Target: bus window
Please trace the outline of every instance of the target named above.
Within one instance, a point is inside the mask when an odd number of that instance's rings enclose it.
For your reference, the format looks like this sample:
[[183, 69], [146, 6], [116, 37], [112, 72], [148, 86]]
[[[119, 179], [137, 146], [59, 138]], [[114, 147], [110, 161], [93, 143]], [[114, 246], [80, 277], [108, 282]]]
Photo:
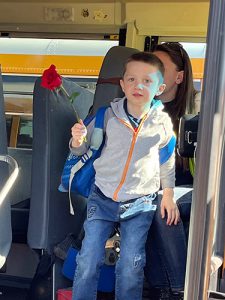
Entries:
[[187, 52], [191, 60], [192, 67], [194, 80], [194, 85], [196, 89], [197, 90], [201, 91], [202, 89], [202, 83], [204, 70], [204, 66], [206, 51], [206, 43], [195, 43], [181, 42], [184, 48]]
[[6, 116], [6, 123], [7, 137], [7, 145], [9, 146], [10, 141], [10, 137], [12, 124], [12, 117], [10, 116]]
[[8, 147], [19, 148], [32, 148], [32, 95], [27, 95], [7, 93], [4, 96], [5, 101], [6, 123], [8, 143]]
[[200, 79], [194, 79], [194, 87], [197, 91], [201, 91], [202, 89], [202, 80]]
[[16, 147], [19, 148], [25, 148], [32, 149], [32, 142], [33, 138], [32, 127], [32, 117], [28, 116], [22, 116], [20, 119], [19, 129], [18, 132], [17, 139], [17, 143]]
[[39, 75], [52, 64], [56, 65], [59, 74], [69, 77], [75, 76], [80, 78], [85, 77], [97, 77], [103, 60], [105, 55], [110, 48], [119, 44], [118, 40], [83, 40], [61, 39], [20, 38], [0, 38], [0, 56], [2, 71], [3, 75], [12, 74]]

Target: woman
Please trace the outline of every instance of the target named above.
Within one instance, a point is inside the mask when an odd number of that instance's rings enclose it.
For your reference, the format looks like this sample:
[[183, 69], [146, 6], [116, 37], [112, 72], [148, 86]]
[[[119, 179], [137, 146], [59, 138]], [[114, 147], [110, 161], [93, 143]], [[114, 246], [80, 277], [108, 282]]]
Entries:
[[[176, 193], [176, 191], [179, 195], [179, 188], [175, 189], [175, 199], [178, 198], [177, 202], [180, 212], [181, 220], [178, 225], [168, 226], [166, 222], [166, 218], [162, 219], [160, 209], [157, 210], [148, 240], [146, 246], [147, 261], [145, 274], [150, 286], [150, 299], [184, 299], [181, 292], [184, 288], [187, 248], [187, 238], [183, 222], [189, 221], [191, 202], [192, 195], [190, 189], [186, 189], [187, 193], [180, 197]], [[186, 113], [190, 113], [194, 114], [199, 112], [200, 104], [200, 93], [195, 90], [193, 83], [192, 69], [189, 56], [181, 44], [173, 42], [168, 42], [160, 45], [156, 45], [152, 52], [163, 62], [165, 69], [164, 80], [166, 84], [166, 88], [164, 92], [160, 97], [164, 105], [164, 109], [171, 117], [176, 135], [178, 136], [178, 131], [180, 118]], [[176, 155], [176, 186], [184, 185], [189, 186], [193, 184], [193, 179], [189, 167], [189, 161]], [[161, 263], [153, 264], [160, 259]], [[186, 224], [187, 229], [189, 224]]]
[[[174, 131], [178, 137], [178, 131], [180, 118], [185, 114], [197, 114], [200, 110], [200, 93], [194, 89], [192, 70], [190, 59], [187, 53], [183, 48], [181, 44], [173, 42], [157, 45], [154, 50], [154, 54], [160, 58], [165, 67], [165, 73], [164, 80], [166, 84], [166, 88], [164, 92], [160, 97], [165, 107], [165, 111], [170, 115], [174, 126]], [[193, 183], [193, 179], [190, 173], [189, 168], [188, 160], [177, 156], [176, 185], [184, 185]]]

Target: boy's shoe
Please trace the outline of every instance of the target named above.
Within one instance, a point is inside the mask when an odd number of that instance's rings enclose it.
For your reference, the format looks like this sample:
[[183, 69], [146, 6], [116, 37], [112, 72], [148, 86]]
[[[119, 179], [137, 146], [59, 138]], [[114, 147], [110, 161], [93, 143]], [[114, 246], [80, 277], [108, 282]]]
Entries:
[[54, 252], [55, 256], [63, 260], [65, 260], [68, 252], [69, 248], [72, 247], [76, 249], [80, 249], [82, 241], [75, 238], [73, 234], [74, 233], [70, 233], [68, 234], [67, 234], [66, 238], [54, 247]]
[[150, 288], [149, 293], [149, 300], [170, 300], [170, 289], [168, 288]]

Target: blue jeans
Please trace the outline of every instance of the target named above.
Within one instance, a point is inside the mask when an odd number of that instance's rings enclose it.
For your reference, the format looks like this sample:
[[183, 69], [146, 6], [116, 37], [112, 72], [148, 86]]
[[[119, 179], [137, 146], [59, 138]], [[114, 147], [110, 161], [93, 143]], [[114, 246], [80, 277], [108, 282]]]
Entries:
[[131, 218], [126, 219], [121, 221], [120, 217], [122, 204], [111, 200], [102, 194], [98, 188], [94, 186], [88, 201], [87, 212], [87, 218], [84, 224], [85, 235], [80, 253], [77, 256], [77, 268], [75, 274], [73, 286], [73, 300], [95, 300], [97, 293], [97, 286], [99, 275], [99, 271], [104, 262], [105, 254], [105, 244], [111, 233], [113, 232], [115, 223], [120, 223], [120, 232], [121, 236], [120, 249], [120, 257], [116, 265], [116, 286], [115, 288], [116, 300], [141, 300], [143, 283], [145, 260], [145, 245], [148, 233], [155, 211], [151, 211], [147, 213], [140, 213]]
[[[187, 247], [187, 238], [183, 222], [181, 221], [176, 225], [168, 226], [166, 223], [166, 218], [161, 219], [160, 209], [157, 209], [149, 233], [146, 245], [146, 261], [145, 276], [151, 287], [159, 287], [157, 288], [170, 287], [173, 291], [183, 290], [184, 286], [186, 265]], [[187, 189], [178, 187], [175, 190], [175, 198], [180, 209], [181, 217], [185, 219], [185, 222], [188, 222], [190, 213], [191, 193], [191, 189]], [[160, 208], [161, 198], [160, 194], [157, 204]]]

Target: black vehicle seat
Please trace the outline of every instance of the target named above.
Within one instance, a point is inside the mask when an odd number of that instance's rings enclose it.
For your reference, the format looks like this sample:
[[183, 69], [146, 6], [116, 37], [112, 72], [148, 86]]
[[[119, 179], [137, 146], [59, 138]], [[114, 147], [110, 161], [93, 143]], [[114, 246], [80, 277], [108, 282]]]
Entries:
[[100, 72], [95, 93], [94, 97], [93, 108], [93, 113], [95, 114], [99, 107], [108, 105], [113, 99], [119, 97], [123, 97], [124, 95], [119, 82], [123, 75], [124, 65], [128, 57], [138, 51], [137, 49], [120, 46], [113, 46], [107, 53], [104, 59]]
[[[71, 127], [76, 122], [76, 118], [73, 107], [67, 98], [61, 93], [56, 93], [45, 88], [41, 87], [41, 77], [35, 82], [33, 101], [33, 148], [31, 188], [31, 198], [28, 231], [28, 243], [31, 248], [38, 249], [45, 249], [48, 253], [52, 253], [54, 245], [63, 240], [68, 232], [74, 232], [74, 235], [78, 235], [82, 225], [84, 216], [84, 212], [86, 205], [86, 199], [76, 195], [75, 203], [75, 216], [69, 215], [69, 206], [68, 193], [62, 193], [57, 190], [60, 183], [60, 178], [64, 163], [68, 154], [68, 145], [71, 134]], [[69, 94], [77, 90], [77, 85], [73, 82], [63, 78], [63, 85]]]

